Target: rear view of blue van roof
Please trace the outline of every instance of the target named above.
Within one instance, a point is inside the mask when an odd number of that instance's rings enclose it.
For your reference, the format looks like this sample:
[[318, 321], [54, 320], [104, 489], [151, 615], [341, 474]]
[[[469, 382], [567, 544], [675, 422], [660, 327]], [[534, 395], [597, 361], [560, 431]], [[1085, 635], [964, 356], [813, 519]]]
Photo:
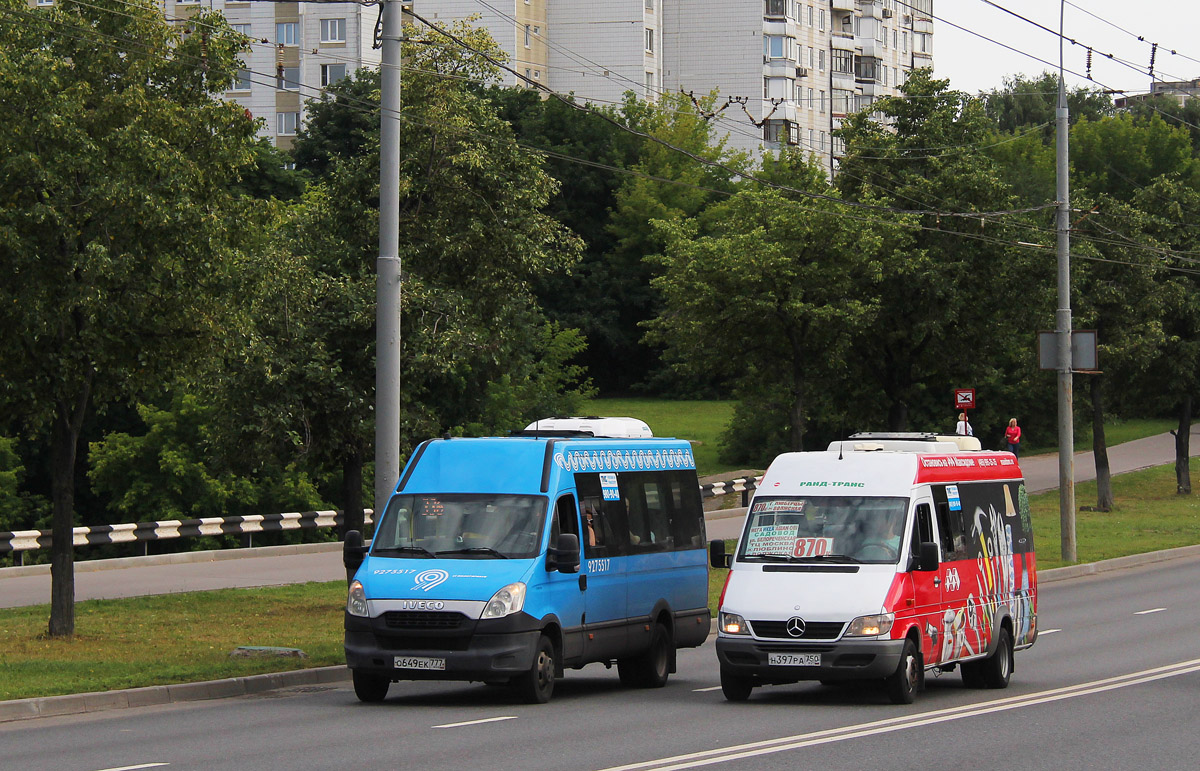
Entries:
[[407, 493], [472, 493], [541, 494], [546, 492], [553, 472], [615, 472], [644, 470], [695, 469], [690, 443], [684, 440], [663, 438], [641, 439], [590, 437], [565, 438], [516, 436], [512, 437], [431, 439], [417, 448], [401, 476], [399, 491]]

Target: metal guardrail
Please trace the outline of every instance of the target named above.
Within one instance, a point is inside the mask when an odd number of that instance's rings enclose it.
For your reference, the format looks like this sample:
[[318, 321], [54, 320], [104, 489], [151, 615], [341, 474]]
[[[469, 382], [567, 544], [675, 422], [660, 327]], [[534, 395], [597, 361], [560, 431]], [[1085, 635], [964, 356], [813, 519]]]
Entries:
[[[253, 534], [340, 526], [342, 522], [342, 512], [329, 510], [177, 520], [78, 527], [73, 529], [73, 542], [75, 546], [99, 545], [140, 542], [146, 545], [153, 541], [197, 536], [244, 535], [251, 539]], [[0, 532], [0, 557], [16, 551], [21, 553], [49, 547], [52, 541], [51, 530]], [[365, 520], [368, 525], [373, 522], [373, 510], [366, 509]]]
[[[147, 546], [150, 542], [185, 537], [227, 535], [231, 534], [252, 537], [253, 534], [340, 526], [343, 516], [339, 511], [328, 510], [259, 515], [252, 515], [90, 526], [73, 528], [74, 546], [103, 545], [140, 542]], [[50, 547], [51, 530], [0, 531], [0, 557], [16, 552], [23, 553]], [[762, 476], [710, 483], [700, 486], [701, 498], [710, 498], [740, 492], [742, 506], [748, 505], [749, 496], [761, 480]], [[366, 524], [373, 524], [373, 510], [367, 508], [365, 512]]]

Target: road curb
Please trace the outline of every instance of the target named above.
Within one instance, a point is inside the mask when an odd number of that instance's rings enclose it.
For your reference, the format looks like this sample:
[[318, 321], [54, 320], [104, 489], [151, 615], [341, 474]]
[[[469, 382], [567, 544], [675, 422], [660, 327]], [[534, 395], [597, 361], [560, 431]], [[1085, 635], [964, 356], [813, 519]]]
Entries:
[[1091, 575], [1096, 575], [1119, 570], [1189, 557], [1200, 557], [1200, 545], [1192, 545], [1136, 555], [1130, 555], [1097, 562], [1067, 566], [1038, 572], [1038, 583], [1049, 583]]
[[261, 693], [296, 686], [343, 682], [350, 680], [350, 671], [344, 666], [326, 667], [256, 675], [202, 682], [153, 686], [123, 690], [33, 698], [0, 702], [0, 723], [43, 717], [89, 713], [120, 709], [234, 697]]
[[[323, 542], [246, 548], [173, 553], [167, 554], [80, 561], [74, 562], [74, 571], [78, 573], [146, 566], [208, 562], [250, 558], [266, 558], [287, 555], [294, 555], [340, 551], [342, 547], [342, 542]], [[51, 573], [49, 564], [0, 568], [0, 579], [36, 575], [45, 575]]]

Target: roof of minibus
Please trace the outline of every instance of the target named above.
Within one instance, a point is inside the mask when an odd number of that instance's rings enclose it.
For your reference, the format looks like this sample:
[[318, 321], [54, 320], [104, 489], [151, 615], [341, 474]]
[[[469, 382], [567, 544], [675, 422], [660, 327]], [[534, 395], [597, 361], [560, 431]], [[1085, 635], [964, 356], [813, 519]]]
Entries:
[[949, 483], [994, 480], [1020, 479], [1021, 472], [1012, 453], [986, 451], [942, 454], [887, 451], [820, 451], [787, 453], [778, 456], [771, 464], [758, 487], [758, 495], [906, 495], [913, 485], [925, 483]]
[[543, 494], [542, 486], [548, 463], [550, 477], [565, 472], [610, 472], [667, 469], [695, 469], [690, 443], [685, 440], [668, 438], [540, 437], [518, 437], [456, 438], [431, 440], [415, 453], [401, 476], [402, 492]]

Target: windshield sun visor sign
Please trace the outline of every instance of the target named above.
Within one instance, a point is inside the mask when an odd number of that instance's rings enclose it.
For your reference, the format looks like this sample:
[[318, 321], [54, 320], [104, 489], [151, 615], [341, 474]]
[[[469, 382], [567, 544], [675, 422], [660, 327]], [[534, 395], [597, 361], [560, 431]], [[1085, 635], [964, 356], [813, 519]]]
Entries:
[[690, 448], [677, 447], [664, 449], [567, 449], [554, 455], [553, 461], [559, 468], [573, 472], [619, 472], [682, 469], [695, 469], [695, 462]]

